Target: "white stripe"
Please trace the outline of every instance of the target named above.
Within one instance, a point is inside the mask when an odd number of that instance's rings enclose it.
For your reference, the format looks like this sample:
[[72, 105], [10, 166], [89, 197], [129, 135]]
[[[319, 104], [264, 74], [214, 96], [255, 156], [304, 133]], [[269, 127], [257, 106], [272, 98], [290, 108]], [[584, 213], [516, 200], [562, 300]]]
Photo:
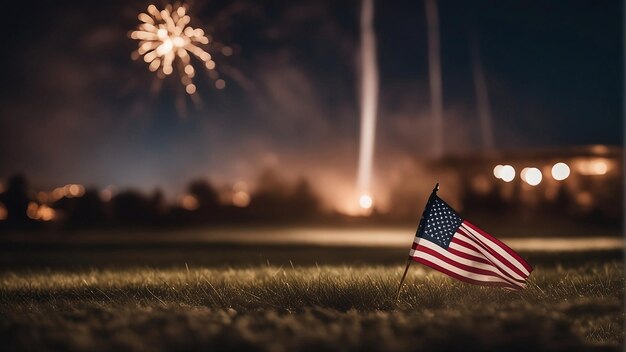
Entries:
[[[473, 250], [461, 245], [457, 243], [451, 242], [449, 246], [449, 248], [451, 248], [461, 252], [481, 258], [482, 258], [486, 259], [482, 253]], [[457, 233], [456, 232], [455, 237], [460, 237], [459, 235], [461, 234]], [[467, 242], [469, 241], [464, 241]]]
[[526, 268], [516, 259], [512, 256], [498, 244], [492, 241], [465, 224], [460, 224], [465, 230], [469, 231], [470, 234], [475, 236], [487, 246], [493, 249], [501, 255], [521, 271], [528, 276], [530, 274]]
[[[505, 274], [501, 273], [499, 269], [493, 265], [482, 263], [464, 258], [458, 256], [454, 254], [447, 251], [438, 245], [428, 240], [424, 240], [420, 242], [420, 246], [428, 248], [453, 261], [464, 265], [488, 271], [496, 275], [501, 275], [501, 279], [505, 280], [511, 284], [517, 286], [526, 287], [521, 283], [517, 282], [512, 279], [508, 278]], [[411, 256], [415, 256], [415, 251], [414, 249]], [[417, 251], [419, 252], [419, 247]]]
[[527, 279], [521, 276], [499, 260], [480, 245], [477, 243], [476, 239], [469, 237], [462, 233], [458, 232], [454, 235], [459, 237], [458, 238], [462, 240], [468, 243], [473, 245], [480, 253], [490, 261], [497, 267], [502, 271], [507, 273], [508, 275], [517, 280], [524, 281]]
[[[417, 236], [415, 236], [413, 243], [414, 244], [419, 245], [419, 244], [421, 240], [421, 238]], [[409, 256], [411, 256], [411, 252], [413, 249], [411, 248], [410, 251]], [[416, 247], [417, 246], [412, 246], [412, 247]]]
[[467, 271], [454, 266], [447, 263], [438, 258], [426, 253], [419, 251], [413, 251], [415, 255], [411, 256], [424, 259], [448, 270], [459, 275], [473, 280], [485, 282], [497, 282], [501, 283], [510, 284], [509, 283], [497, 277], [484, 275], [470, 272]]

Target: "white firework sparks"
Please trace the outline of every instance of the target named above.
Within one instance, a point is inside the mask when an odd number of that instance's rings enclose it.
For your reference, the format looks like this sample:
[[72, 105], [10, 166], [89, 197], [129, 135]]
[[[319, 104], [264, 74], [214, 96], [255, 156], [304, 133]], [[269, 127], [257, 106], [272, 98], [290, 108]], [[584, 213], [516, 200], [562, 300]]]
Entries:
[[[143, 59], [149, 66], [150, 71], [155, 72], [160, 70], [165, 75], [172, 75], [175, 65], [187, 93], [191, 95], [196, 92], [196, 86], [193, 81], [196, 71], [191, 63], [191, 55], [195, 56], [209, 70], [214, 70], [216, 65], [211, 56], [201, 45], [209, 45], [210, 39], [201, 28], [194, 28], [189, 25], [191, 19], [187, 12], [186, 5], [173, 4], [175, 5], [167, 5], [164, 9], [159, 11], [155, 5], [149, 5], [146, 13], [140, 13], [137, 18], [142, 22], [135, 31], [131, 32], [131, 38], [139, 41], [138, 50], [133, 54], [137, 58], [143, 55]], [[223, 88], [224, 82], [220, 79], [215, 83], [218, 88]]]

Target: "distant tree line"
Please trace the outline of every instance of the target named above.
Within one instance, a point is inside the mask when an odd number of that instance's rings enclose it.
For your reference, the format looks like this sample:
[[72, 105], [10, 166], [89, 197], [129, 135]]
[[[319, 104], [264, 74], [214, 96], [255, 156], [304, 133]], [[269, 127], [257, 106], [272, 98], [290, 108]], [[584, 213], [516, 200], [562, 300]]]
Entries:
[[[373, 224], [396, 225], [417, 224], [432, 184], [422, 181], [423, 175], [410, 173], [389, 187], [389, 207], [382, 212], [375, 208], [368, 217], [354, 217], [328, 210], [306, 179], [302, 178], [294, 182], [288, 182], [272, 170], [265, 170], [256, 180], [254, 190], [218, 189], [208, 179], [195, 179], [187, 184], [185, 197], [175, 202], [168, 202], [163, 192], [157, 189], [148, 194], [129, 189], [103, 196], [102, 190], [88, 188], [81, 191], [79, 196], [62, 196], [42, 201], [30, 187], [25, 176], [17, 175], [9, 179], [4, 190], [0, 190], [0, 230], [78, 229], [103, 228], [178, 227], [182, 226], [270, 224], [279, 225], [308, 224], [340, 225], [345, 224]], [[440, 194], [464, 216], [484, 226], [508, 229], [516, 228], [522, 235], [526, 229], [543, 228], [552, 230], [559, 229], [565, 232], [583, 225], [617, 231], [623, 226], [622, 212], [623, 206], [621, 198], [623, 187], [621, 178], [581, 179], [572, 187], [559, 186], [549, 193], [550, 188], [541, 186], [529, 190], [520, 182], [507, 184], [486, 178], [482, 180], [469, 175], [464, 177], [456, 172], [437, 171], [445, 188]]]
[[[0, 194], [0, 203], [4, 208], [4, 215], [0, 222], [0, 229], [31, 229], [54, 228], [73, 229], [119, 227], [142, 227], [151, 226], [162, 227], [212, 224], [263, 223], [286, 223], [326, 220], [334, 215], [322, 211], [321, 202], [306, 179], [300, 179], [294, 185], [281, 180], [274, 172], [268, 171], [260, 176], [257, 189], [248, 195], [245, 204], [220, 203], [219, 191], [206, 179], [195, 179], [188, 184], [185, 197], [191, 197], [191, 205], [184, 202], [167, 203], [162, 191], [158, 189], [149, 194], [129, 189], [113, 194], [109, 200], [103, 200], [100, 189], [86, 188], [80, 197], [62, 197], [46, 204], [40, 204], [34, 192], [30, 190], [26, 178], [21, 175], [11, 177], [8, 181], [5, 191]], [[32, 205], [48, 207], [55, 216], [46, 222], [28, 215]]]

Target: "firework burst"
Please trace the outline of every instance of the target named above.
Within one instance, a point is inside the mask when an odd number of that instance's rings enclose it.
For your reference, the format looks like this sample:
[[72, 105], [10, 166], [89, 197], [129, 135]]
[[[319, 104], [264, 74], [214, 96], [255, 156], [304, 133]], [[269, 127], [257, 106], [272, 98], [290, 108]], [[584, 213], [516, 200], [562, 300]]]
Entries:
[[[133, 54], [134, 59], [143, 56], [143, 60], [148, 64], [150, 71], [162, 73], [161, 77], [171, 75], [175, 69], [178, 73], [187, 93], [192, 96], [196, 91], [196, 86], [193, 82], [196, 70], [192, 64], [191, 55], [202, 62], [203, 66], [210, 71], [214, 70], [216, 65], [211, 56], [202, 46], [206, 46], [211, 42], [211, 38], [205, 34], [201, 28], [194, 28], [189, 25], [191, 18], [187, 13], [187, 9], [185, 5], [176, 4], [172, 5], [168, 4], [164, 9], [159, 11], [155, 5], [149, 5], [146, 13], [140, 13], [137, 18], [142, 22], [135, 31], [131, 32], [130, 37], [138, 41], [138, 49]], [[224, 81], [220, 79], [216, 81], [216, 87], [221, 89], [224, 85]], [[211, 77], [217, 77], [216, 73]]]

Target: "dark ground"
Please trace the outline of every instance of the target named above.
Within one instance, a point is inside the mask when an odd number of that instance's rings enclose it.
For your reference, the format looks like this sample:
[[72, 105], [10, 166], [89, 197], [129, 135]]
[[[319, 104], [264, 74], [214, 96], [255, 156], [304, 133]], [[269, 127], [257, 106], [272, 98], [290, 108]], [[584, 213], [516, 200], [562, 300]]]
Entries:
[[438, 351], [452, 350], [577, 351], [618, 351], [624, 344], [624, 283], [623, 252], [618, 250], [551, 252], [520, 252], [535, 268], [528, 288], [520, 293], [473, 286], [453, 280], [414, 263], [398, 303], [393, 299], [407, 254], [407, 248], [211, 243], [177, 241], [145, 243], [46, 243], [6, 240], [0, 243], [0, 339], [4, 351], [184, 351], [207, 350], [286, 351]]

